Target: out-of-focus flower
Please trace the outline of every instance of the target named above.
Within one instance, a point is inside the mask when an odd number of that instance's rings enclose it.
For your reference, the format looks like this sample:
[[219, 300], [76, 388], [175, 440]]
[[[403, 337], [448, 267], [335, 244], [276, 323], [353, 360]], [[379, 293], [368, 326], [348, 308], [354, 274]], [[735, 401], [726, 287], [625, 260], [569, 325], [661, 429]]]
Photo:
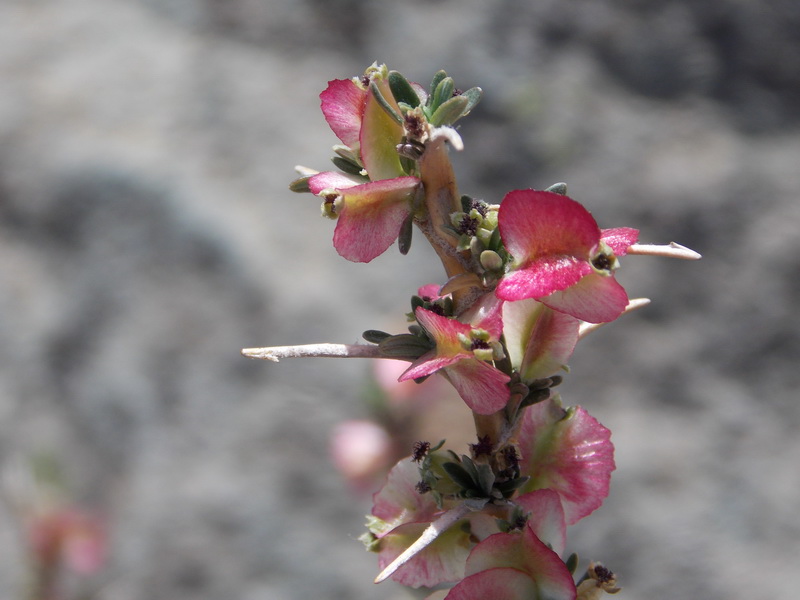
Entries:
[[30, 550], [37, 565], [55, 568], [62, 564], [77, 574], [88, 575], [95, 573], [104, 565], [107, 552], [107, 534], [104, 524], [96, 517], [74, 508], [58, 508], [35, 515], [31, 520], [28, 527], [28, 537]]
[[622, 313], [628, 302], [627, 294], [612, 274], [618, 266], [618, 260], [638, 238], [638, 230], [627, 228], [600, 230], [591, 214], [579, 203], [563, 195], [547, 191], [517, 190], [507, 194], [499, 208], [498, 225], [504, 246], [513, 257], [512, 269], [503, 276], [496, 288], [496, 295], [503, 300], [512, 301], [534, 298], [558, 311], [569, 314], [581, 320], [594, 323], [612, 321]]
[[393, 460], [393, 445], [391, 437], [385, 429], [376, 423], [366, 420], [351, 420], [339, 424], [335, 427], [331, 438], [330, 451], [333, 463], [349, 482], [358, 487], [371, 482], [379, 474], [383, 474]]

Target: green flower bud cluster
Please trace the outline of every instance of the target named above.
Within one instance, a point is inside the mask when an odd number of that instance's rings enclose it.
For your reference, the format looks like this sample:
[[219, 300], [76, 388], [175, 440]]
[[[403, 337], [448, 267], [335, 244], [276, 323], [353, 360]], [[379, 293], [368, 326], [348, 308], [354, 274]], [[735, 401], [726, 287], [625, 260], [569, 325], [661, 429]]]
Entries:
[[457, 251], [469, 251], [476, 265], [485, 286], [490, 286], [502, 276], [509, 258], [508, 254], [503, 247], [498, 228], [498, 205], [490, 205], [482, 201], [473, 199], [468, 196], [461, 196], [462, 210], [451, 214], [449, 230], [458, 237]]

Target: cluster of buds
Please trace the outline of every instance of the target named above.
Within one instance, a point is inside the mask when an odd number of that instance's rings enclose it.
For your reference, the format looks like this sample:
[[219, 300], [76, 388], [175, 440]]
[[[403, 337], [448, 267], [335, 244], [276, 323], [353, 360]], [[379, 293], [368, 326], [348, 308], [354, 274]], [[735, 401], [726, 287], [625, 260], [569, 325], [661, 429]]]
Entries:
[[422, 441], [414, 445], [412, 456], [395, 464], [375, 498], [363, 543], [379, 557], [379, 582], [390, 578], [406, 586], [436, 588], [429, 598], [476, 599], [592, 598], [619, 590], [612, 572], [593, 562], [576, 585], [577, 556], [565, 556], [567, 528], [598, 508], [608, 493], [614, 462], [610, 432], [580, 406], [565, 407], [555, 390], [578, 341], [590, 331], [650, 301], [630, 298], [614, 276], [623, 255], [646, 254], [695, 259], [700, 255], [674, 243], [663, 246], [638, 244], [638, 230], [625, 227], [601, 230], [588, 210], [566, 195], [566, 184], [559, 183], [542, 190], [514, 190], [496, 204], [458, 194], [449, 149], [462, 150], [463, 143], [453, 124], [473, 109], [483, 94], [478, 87], [461, 92], [442, 70], [427, 89], [382, 65], [372, 65], [362, 77], [331, 81], [321, 95], [323, 116], [342, 143], [334, 147], [336, 171], [318, 172], [301, 166], [290, 189], [320, 196], [323, 215], [337, 220], [332, 243], [341, 256], [355, 262], [370, 262], [397, 241], [401, 253], [408, 253], [415, 225], [440, 257], [446, 275], [440, 283], [423, 285], [412, 298], [408, 332], [393, 334], [371, 329], [364, 333], [365, 345], [324, 344], [244, 349], [245, 356], [274, 360], [302, 356], [352, 357], [401, 360], [411, 363], [398, 380], [420, 382], [435, 374], [450, 383], [474, 415], [475, 442], [461, 453]]

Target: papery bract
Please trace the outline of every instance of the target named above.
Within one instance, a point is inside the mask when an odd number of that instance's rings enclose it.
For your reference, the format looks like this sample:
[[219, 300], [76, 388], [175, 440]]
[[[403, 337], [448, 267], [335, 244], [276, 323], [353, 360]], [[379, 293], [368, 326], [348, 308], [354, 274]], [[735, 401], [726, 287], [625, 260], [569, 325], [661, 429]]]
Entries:
[[528, 497], [532, 508], [542, 508], [542, 512], [534, 510], [532, 516], [521, 531], [493, 534], [476, 545], [468, 557], [465, 569], [466, 577], [447, 594], [447, 600], [482, 600], [486, 598], [506, 600], [575, 600], [576, 590], [571, 574], [557, 553], [538, 537], [536, 527], [541, 531], [561, 529], [553, 537], [563, 544], [564, 515], [554, 502], [558, 500], [549, 494], [537, 494]]
[[[408, 457], [395, 465], [389, 474], [387, 482], [374, 496], [373, 516], [378, 519], [371, 522], [370, 530], [378, 538], [379, 566], [381, 570], [388, 565], [419, 537], [429, 524], [445, 512], [438, 507], [432, 494], [418, 492], [416, 486], [420, 479], [418, 467]], [[433, 586], [441, 583], [457, 581], [463, 577], [465, 562], [472, 545], [473, 528], [477, 531], [486, 532], [495, 522], [489, 515], [473, 513], [454, 525], [392, 575], [393, 580], [410, 587]]]
[[354, 149], [358, 147], [361, 124], [368, 91], [351, 79], [329, 81], [327, 88], [320, 95], [322, 111], [328, 124], [339, 139], [346, 145]]
[[608, 494], [611, 474], [615, 467], [610, 431], [580, 407], [562, 408], [559, 399], [555, 397], [527, 408], [522, 421], [519, 435], [521, 456], [520, 469], [522, 474], [531, 478], [521, 489], [522, 493], [533, 490], [548, 489], [558, 492], [563, 505], [567, 525], [572, 525], [598, 508]]
[[556, 311], [532, 298], [513, 302], [505, 302], [503, 306], [503, 316], [504, 334], [509, 357], [514, 368], [518, 371], [523, 382], [528, 383], [553, 375], [563, 368], [571, 356], [579, 336], [580, 321], [571, 315]]
[[627, 293], [614, 278], [615, 255], [622, 255], [638, 236], [636, 230], [625, 228], [601, 231], [592, 216], [583, 206], [566, 196], [546, 191], [518, 190], [508, 193], [499, 207], [498, 225], [505, 248], [514, 258], [512, 270], [503, 277], [497, 286], [496, 292], [499, 298], [510, 301], [534, 298], [553, 308], [588, 322], [605, 322], [613, 320], [621, 314], [628, 302]]
[[[478, 414], [491, 414], [504, 407], [510, 395], [507, 385], [510, 377], [476, 355], [475, 351], [489, 351], [490, 346], [498, 341], [502, 333], [501, 304], [489, 296], [487, 302], [477, 303], [475, 308], [467, 317], [472, 317], [472, 321], [468, 323], [442, 316], [423, 308], [417, 308], [416, 315], [418, 321], [436, 343], [436, 347], [416, 360], [401, 377], [400, 381], [419, 378], [439, 371], [451, 382], [467, 405]], [[473, 347], [466, 349], [463, 342], [464, 338], [472, 340]], [[478, 337], [478, 331], [483, 337]]]
[[339, 208], [333, 215], [338, 217], [333, 239], [334, 247], [341, 256], [354, 262], [368, 262], [381, 254], [398, 238], [402, 225], [412, 212], [419, 184], [418, 178], [409, 176], [365, 183], [357, 185], [347, 176], [325, 171], [309, 178], [309, 186], [314, 193], [336, 195]]

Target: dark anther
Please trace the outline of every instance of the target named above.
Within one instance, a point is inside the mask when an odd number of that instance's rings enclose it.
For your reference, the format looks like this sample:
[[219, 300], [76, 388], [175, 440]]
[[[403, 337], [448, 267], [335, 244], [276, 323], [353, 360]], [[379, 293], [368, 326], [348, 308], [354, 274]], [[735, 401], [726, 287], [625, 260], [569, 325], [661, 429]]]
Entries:
[[594, 570], [597, 580], [601, 583], [606, 583], [612, 581], [614, 578], [614, 573], [602, 565], [598, 564], [594, 566]]
[[412, 140], [418, 140], [424, 135], [424, 129], [423, 122], [420, 117], [411, 113], [406, 114], [404, 119], [405, 123], [405, 130], [408, 136]]
[[592, 265], [599, 270], [611, 270], [612, 263], [611, 259], [606, 255], [601, 253], [596, 256], [592, 261]]
[[482, 200], [472, 199], [470, 206], [470, 210], [477, 210], [479, 214], [483, 217], [485, 217], [487, 213], [488, 209], [488, 205]]
[[434, 303], [430, 305], [429, 310], [434, 313], [440, 316], [446, 316], [444, 307], [437, 303]]
[[519, 465], [519, 457], [516, 450], [515, 446], [506, 446], [502, 452], [503, 457], [508, 465], [513, 467]]
[[488, 435], [478, 438], [478, 444], [470, 444], [471, 449], [474, 457], [478, 457], [482, 455], [490, 455], [492, 451], [493, 445], [489, 436]]
[[477, 220], [473, 218], [468, 215], [465, 215], [459, 224], [458, 228], [458, 232], [463, 235], [474, 236], [477, 232], [479, 224]]
[[473, 351], [477, 349], [490, 349], [491, 345], [487, 341], [479, 339], [473, 339], [470, 348]]
[[510, 523], [512, 530], [522, 530], [526, 523], [528, 519], [526, 515], [520, 514]]
[[453, 91], [453, 96], [459, 96], [463, 94], [463, 90], [459, 89], [460, 88], [455, 88]]
[[370, 79], [367, 75], [363, 75], [365, 76], [362, 76], [361, 81], [362, 84], [365, 88], [369, 86], [371, 80]]
[[424, 441], [418, 441], [414, 443], [412, 454], [412, 461], [416, 462], [420, 462], [426, 455], [430, 449], [431, 445], [430, 442]]
[[419, 481], [415, 486], [416, 491], [421, 494], [423, 494], [431, 491], [432, 487], [424, 481]]

